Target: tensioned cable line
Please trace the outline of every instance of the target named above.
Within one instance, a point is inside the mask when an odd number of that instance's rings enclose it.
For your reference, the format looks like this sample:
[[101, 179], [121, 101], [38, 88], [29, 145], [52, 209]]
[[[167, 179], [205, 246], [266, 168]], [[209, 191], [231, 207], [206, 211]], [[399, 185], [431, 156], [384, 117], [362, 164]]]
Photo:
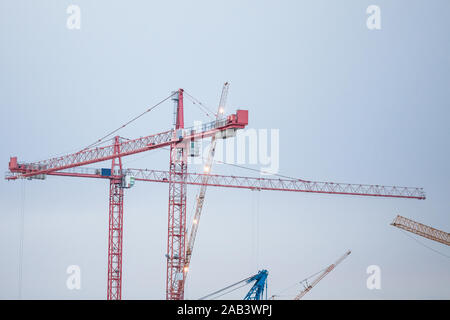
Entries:
[[441, 252], [426, 245], [411, 235], [409, 234], [405, 231], [400, 229], [405, 235], [411, 238], [424, 247], [428, 249], [445, 257], [450, 259], [450, 256], [447, 255]]
[[[286, 296], [288, 295], [283, 295], [281, 294], [299, 285], [301, 285], [305, 286], [305, 282], [306, 284], [308, 283], [307, 280], [310, 279], [326, 270], [329, 267], [326, 267], [321, 270], [307, 277], [303, 280], [299, 282], [297, 282], [282, 290], [278, 291], [278, 294], [271, 295], [273, 296], [271, 297], [277, 297]], [[306, 286], [307, 288], [307, 285]]]
[[151, 111], [176, 94], [176, 92], [175, 92], [170, 95], [157, 103], [140, 114], [127, 122], [121, 126], [99, 139], [95, 142], [83, 148], [74, 149], [70, 151], [57, 154], [52, 156], [52, 157], [56, 157], [72, 152], [74, 152], [83, 151], [92, 147], [105, 143], [114, 139], [114, 138], [109, 139], [107, 140], [103, 140], [110, 136], [128, 125], [141, 117], [147, 113]]
[[239, 289], [248, 285], [248, 283], [246, 283], [238, 287], [224, 293], [220, 295], [213, 298], [212, 300], [215, 300], [225, 295], [235, 291]]
[[[189, 100], [191, 101], [193, 105], [197, 106], [199, 110], [205, 114], [207, 116], [212, 119], [214, 119], [214, 117], [210, 114], [211, 112], [203, 107], [202, 106], [201, 104], [192, 99]], [[190, 96], [186, 95], [186, 97], [190, 98]]]
[[83, 149], [83, 150], [88, 149], [99, 144], [101, 142], [106, 138], [107, 138], [118, 131], [122, 129], [128, 125], [154, 109], [169, 99], [177, 93], [175, 92], [170, 95], [154, 105], [143, 112], [137, 116], [133, 118], [121, 126], [114, 130], [109, 133]]
[[302, 181], [307, 182], [307, 180], [300, 179], [284, 175], [280, 174], [272, 173], [264, 170], [260, 170], [244, 166], [236, 164], [228, 163], [223, 161], [217, 160], [214, 159], [213, 161], [217, 163], [219, 163], [244, 169], [260, 173], [263, 173], [276, 176], [279, 177], [289, 179], [298, 181]]
[[19, 258], [18, 265], [18, 292], [19, 300], [23, 299], [22, 298], [22, 277], [23, 255], [24, 233], [24, 225], [25, 203], [25, 180], [22, 180], [21, 185], [21, 204], [19, 212], [19, 247], [18, 260]]
[[[226, 290], [235, 286], [243, 282], [245, 282], [252, 278], [252, 276], [247, 278], [246, 278], [237, 282], [226, 287], [216, 291], [203, 297], [199, 298], [199, 300], [203, 300], [214, 295]], [[232, 291], [234, 291], [233, 289]]]
[[199, 100], [190, 94], [186, 91], [184, 91], [184, 92], [188, 98], [190, 98], [193, 103], [203, 108], [203, 111], [208, 115], [206, 116], [212, 117], [213, 114], [215, 116], [216, 114], [212, 109], [208, 107]]

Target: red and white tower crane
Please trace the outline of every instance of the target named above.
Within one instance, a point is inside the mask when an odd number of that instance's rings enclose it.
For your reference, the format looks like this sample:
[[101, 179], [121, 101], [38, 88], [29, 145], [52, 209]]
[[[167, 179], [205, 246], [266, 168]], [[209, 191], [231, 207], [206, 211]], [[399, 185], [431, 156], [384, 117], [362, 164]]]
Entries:
[[[105, 175], [110, 179], [109, 232], [108, 259], [108, 284], [107, 299], [121, 299], [123, 219], [123, 201], [124, 197], [123, 186], [125, 177], [121, 162], [122, 157], [163, 147], [170, 147], [169, 173], [167, 179], [169, 186], [167, 261], [166, 299], [184, 299], [184, 279], [183, 270], [185, 262], [186, 201], [187, 153], [189, 142], [211, 137], [222, 131], [230, 132], [244, 128], [248, 122], [248, 110], [239, 110], [234, 114], [206, 124], [199, 128], [184, 129], [183, 89], [180, 89], [171, 96], [175, 101], [175, 124], [172, 130], [128, 141], [120, 141], [120, 137], [115, 137], [113, 144], [101, 147], [87, 148], [75, 153], [33, 163], [19, 163], [16, 156], [11, 158], [9, 164], [9, 169], [11, 173], [6, 179], [29, 178], [40, 178], [48, 174], [58, 175], [63, 170], [108, 160], [112, 160], [111, 171], [104, 170], [99, 176]], [[80, 177], [86, 176], [82, 171], [73, 175]]]
[[[171, 95], [175, 103], [174, 128], [167, 131], [131, 140], [123, 140], [116, 136], [113, 144], [100, 147], [88, 147], [78, 152], [33, 163], [18, 162], [17, 157], [11, 157], [9, 164], [9, 172], [5, 179], [12, 180], [20, 178], [43, 179], [46, 175], [110, 179], [109, 213], [108, 278], [107, 299], [121, 299], [122, 268], [123, 215], [124, 189], [130, 186], [129, 181], [131, 176], [137, 181], [169, 183], [168, 222], [166, 292], [166, 299], [183, 299], [185, 277], [190, 261], [198, 225], [198, 221], [194, 222], [197, 226], [189, 239], [188, 247], [186, 250], [186, 185], [196, 185], [201, 187], [199, 195], [203, 193], [202, 204], [197, 204], [196, 215], [199, 220], [206, 186], [224, 187], [257, 190], [269, 190], [383, 197], [414, 199], [426, 199], [422, 188], [417, 188], [310, 181], [298, 179], [255, 178], [251, 177], [215, 175], [208, 173], [187, 173], [187, 155], [191, 142], [208, 138], [225, 138], [234, 135], [236, 130], [245, 128], [248, 123], [248, 110], [240, 110], [226, 117], [218, 116], [216, 120], [196, 128], [184, 129], [183, 90], [180, 89]], [[122, 169], [122, 157], [157, 149], [162, 147], [170, 147], [169, 171], [134, 169]], [[103, 162], [112, 159], [111, 169], [93, 169], [82, 167], [90, 164]], [[211, 168], [214, 152], [210, 148], [207, 163]], [[222, 103], [219, 103], [219, 114], [221, 110]]]

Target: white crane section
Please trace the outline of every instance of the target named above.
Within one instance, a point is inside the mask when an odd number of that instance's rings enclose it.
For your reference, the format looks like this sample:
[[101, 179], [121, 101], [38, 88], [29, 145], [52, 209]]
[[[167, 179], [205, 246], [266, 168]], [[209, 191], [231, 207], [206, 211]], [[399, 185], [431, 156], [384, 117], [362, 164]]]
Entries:
[[[208, 153], [208, 156], [204, 165], [204, 174], [202, 177], [202, 183], [200, 187], [199, 192], [196, 198], [196, 207], [191, 229], [190, 235], [188, 240], [188, 244], [186, 250], [186, 257], [184, 271], [185, 275], [184, 279], [186, 279], [187, 272], [188, 272], [197, 232], [200, 219], [204, 202], [208, 182], [215, 153], [216, 144], [217, 138], [224, 138], [227, 137], [222, 134], [211, 136], [211, 142]], [[223, 87], [217, 113], [216, 114], [216, 121], [223, 117], [228, 93], [229, 84], [230, 83], [226, 82]]]
[[320, 281], [328, 274], [338, 265], [346, 258], [351, 254], [351, 251], [349, 250], [340, 258], [333, 264], [332, 264], [325, 269], [311, 284], [306, 286], [305, 289], [300, 292], [294, 299], [294, 300], [298, 300], [300, 299], [308, 292]]

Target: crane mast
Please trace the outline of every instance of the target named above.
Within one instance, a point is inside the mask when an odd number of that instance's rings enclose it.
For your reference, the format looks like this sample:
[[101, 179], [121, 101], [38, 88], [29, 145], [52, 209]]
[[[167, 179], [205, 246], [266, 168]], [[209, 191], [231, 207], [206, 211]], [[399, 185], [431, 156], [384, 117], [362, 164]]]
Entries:
[[[109, 205], [109, 220], [108, 227], [109, 231], [108, 240], [108, 258], [107, 299], [109, 300], [120, 300], [122, 293], [122, 260], [123, 226], [123, 210], [124, 190], [122, 187], [122, 164], [121, 157], [117, 157], [112, 159], [110, 184]], [[114, 153], [119, 155], [120, 151], [120, 144], [119, 137], [115, 136]]]
[[398, 215], [391, 224], [396, 227], [407, 231], [416, 234], [434, 241], [442, 243], [450, 246], [450, 233], [445, 232], [426, 225], [420, 223], [404, 217]]
[[[186, 259], [184, 269], [185, 276], [184, 279], [185, 281], [187, 273], [189, 271], [189, 267], [194, 246], [198, 228], [202, 211], [203, 206], [210, 173], [215, 153], [216, 143], [216, 135], [211, 136], [211, 141], [206, 161], [204, 165], [204, 172], [198, 194], [196, 198], [196, 205], [195, 212], [192, 223], [191, 230], [188, 242], [186, 253]], [[223, 87], [219, 104], [217, 113], [216, 114], [216, 120], [219, 120], [223, 115], [227, 97], [228, 93], [229, 84], [230, 83], [226, 82]]]
[[325, 271], [320, 274], [311, 284], [306, 286], [305, 289], [300, 292], [294, 299], [295, 300], [299, 300], [308, 292], [329, 273], [346, 258], [351, 254], [351, 251], [349, 250], [333, 264], [332, 264], [325, 269]]
[[[168, 218], [168, 227], [167, 250], [166, 256], [167, 260], [166, 295], [166, 300], [180, 300], [184, 299], [184, 278], [183, 269], [185, 261], [186, 205], [186, 196], [187, 190], [185, 181], [187, 169], [187, 156], [186, 143], [183, 141], [170, 144], [169, 185]], [[175, 104], [174, 130], [176, 132], [184, 128], [183, 101], [183, 91], [181, 88], [172, 98]]]

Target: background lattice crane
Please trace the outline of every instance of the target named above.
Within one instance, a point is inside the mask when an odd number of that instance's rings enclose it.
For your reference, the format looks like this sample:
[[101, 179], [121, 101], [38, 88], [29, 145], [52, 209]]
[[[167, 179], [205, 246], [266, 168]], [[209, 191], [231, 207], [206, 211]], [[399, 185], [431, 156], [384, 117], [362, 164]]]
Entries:
[[393, 222], [390, 224], [396, 227], [407, 231], [416, 234], [434, 241], [442, 243], [450, 246], [450, 233], [445, 232], [423, 224], [401, 216], [397, 215]]
[[299, 300], [315, 286], [319, 282], [334, 269], [338, 265], [346, 258], [351, 254], [351, 251], [349, 250], [333, 264], [332, 264], [325, 269], [318, 277], [312, 281], [309, 285], [306, 280], [305, 284], [305, 288], [293, 299], [295, 300]]

